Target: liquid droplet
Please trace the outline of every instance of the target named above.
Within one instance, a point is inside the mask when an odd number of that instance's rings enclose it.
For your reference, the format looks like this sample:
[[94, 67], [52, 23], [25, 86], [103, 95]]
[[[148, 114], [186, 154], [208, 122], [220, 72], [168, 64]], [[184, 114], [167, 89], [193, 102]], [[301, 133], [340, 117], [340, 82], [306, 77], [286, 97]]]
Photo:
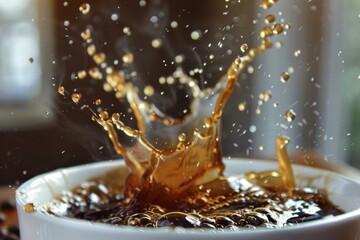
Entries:
[[268, 102], [270, 99], [271, 101], [272, 95], [273, 94], [269, 91], [266, 91], [259, 94], [259, 99], [264, 102]]
[[244, 54], [248, 49], [248, 45], [246, 44], [242, 44], [240, 48], [240, 49]]
[[125, 77], [123, 75], [116, 71], [114, 71], [112, 72], [106, 76], [106, 80], [109, 85], [114, 89], [121, 90], [120, 88], [124, 86], [125, 82]]
[[257, 131], [257, 127], [255, 125], [251, 125], [249, 129], [249, 130], [251, 133], [255, 133]]
[[144, 89], [144, 94], [149, 97], [153, 95], [154, 93], [154, 89], [151, 85], [147, 85]]
[[25, 212], [27, 213], [31, 213], [35, 212], [35, 207], [33, 203], [27, 203], [24, 207]]
[[264, 145], [259, 145], [259, 149], [260, 151], [264, 151], [265, 148]]
[[152, 40], [151, 44], [153, 48], [158, 48], [162, 46], [162, 40], [160, 39], [156, 39]]
[[268, 24], [274, 22], [276, 19], [274, 15], [270, 14], [271, 15], [267, 15], [265, 19], [265, 23]]
[[65, 88], [62, 86], [61, 85], [58, 89], [58, 93], [64, 96], [65, 94]]
[[81, 13], [85, 15], [89, 13], [90, 12], [90, 8], [91, 8], [90, 4], [86, 3], [84, 3], [80, 5], [79, 10]]
[[273, 34], [279, 34], [283, 32], [284, 30], [284, 26], [281, 24], [276, 24], [273, 29]]
[[294, 110], [290, 109], [291, 110], [286, 111], [285, 116], [285, 120], [290, 123], [291, 122], [295, 120], [296, 118], [296, 112], [295, 114]]
[[286, 82], [290, 79], [290, 74], [287, 72], [285, 72], [281, 74], [280, 80], [285, 83]]
[[93, 57], [94, 62], [98, 65], [101, 65], [106, 59], [106, 55], [103, 53], [96, 53]]
[[202, 35], [201, 31], [197, 30], [196, 30], [192, 32], [191, 33], [191, 39], [197, 41], [195, 40], [199, 40], [202, 36]]
[[95, 106], [96, 104], [97, 106], [101, 105], [102, 102], [101, 99], [97, 99], [95, 102]]
[[85, 41], [90, 39], [91, 37], [91, 33], [89, 29], [84, 30], [86, 31], [81, 32], [81, 36]]
[[94, 68], [89, 69], [89, 74], [93, 79], [97, 80], [101, 80], [102, 78], [102, 74], [97, 67], [92, 67]]
[[77, 104], [78, 104], [81, 98], [81, 94], [75, 93], [73, 94], [72, 95], [72, 101]]
[[122, 58], [123, 62], [126, 63], [132, 63], [134, 60], [134, 55], [132, 53], [129, 53], [125, 54]]
[[242, 112], [246, 110], [246, 103], [244, 102], [240, 103], [238, 106], [238, 110]]
[[96, 48], [95, 45], [92, 44], [87, 47], [87, 51], [89, 56], [93, 56], [96, 52]]
[[268, 9], [272, 7], [278, 0], [263, 0], [262, 3], [262, 5], [261, 5], [263, 9]]
[[79, 79], [85, 79], [87, 75], [86, 71], [82, 70], [78, 72], [77, 75]]

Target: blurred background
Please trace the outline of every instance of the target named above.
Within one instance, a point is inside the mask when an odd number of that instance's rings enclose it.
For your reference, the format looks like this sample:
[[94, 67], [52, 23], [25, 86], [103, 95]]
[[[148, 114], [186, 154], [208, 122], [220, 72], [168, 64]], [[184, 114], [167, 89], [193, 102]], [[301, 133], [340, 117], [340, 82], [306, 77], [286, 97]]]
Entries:
[[[279, 133], [291, 137], [289, 150], [292, 155], [300, 155], [303, 163], [311, 165], [330, 163], [340, 166], [345, 164], [360, 168], [360, 53], [358, 45], [360, 41], [360, 1], [313, 0], [308, 1], [283, 0], [266, 12], [259, 7], [260, 1], [245, 0], [241, 1], [230, 0], [190, 1], [141, 0], [137, 1], [108, 0], [104, 1], [85, 1], [91, 5], [90, 13], [84, 15], [78, 10], [83, 1], [75, 0], [62, 1], [54, 0], [14, 0], [5, 2], [0, 0], [0, 184], [5, 185], [17, 184], [37, 174], [57, 168], [117, 158], [104, 130], [91, 120], [91, 112], [73, 103], [69, 97], [64, 97], [57, 93], [58, 86], [64, 86], [70, 90], [75, 88], [84, 95], [82, 104], [89, 104], [97, 98], [102, 98], [106, 109], [114, 111], [127, 111], [126, 101], [105, 93], [97, 80], [77, 80], [77, 72], [94, 66], [80, 35], [86, 28], [91, 29], [94, 42], [99, 50], [106, 54], [107, 62], [122, 70], [127, 78], [136, 83], [141, 89], [150, 84], [155, 86], [156, 96], [164, 95], [160, 98], [151, 99], [160, 109], [178, 118], [183, 115], [182, 110], [188, 106], [189, 100], [171, 86], [159, 85], [159, 79], [172, 73], [180, 65], [188, 75], [198, 79], [203, 88], [212, 86], [225, 72], [231, 61], [241, 53], [240, 45], [244, 43], [251, 47], [259, 43], [258, 34], [263, 26], [265, 16], [272, 13], [278, 22], [291, 25], [284, 35], [274, 38], [275, 47], [258, 58], [240, 77], [240, 81], [224, 112], [223, 121], [223, 151], [225, 156], [241, 156], [275, 158], [275, 140]], [[128, 52], [134, 53], [134, 65], [127, 65], [121, 58]], [[285, 113], [292, 108], [297, 117], [288, 123], [285, 119]], [[286, 82], [280, 81], [280, 75], [287, 71], [291, 78]], [[271, 92], [271, 98], [259, 103], [263, 92]], [[186, 60], [174, 65], [175, 56], [181, 56]], [[154, 47], [154, 40], [160, 40], [162, 47]], [[239, 104], [247, 107], [239, 111]], [[314, 154], [321, 157], [312, 158]]]

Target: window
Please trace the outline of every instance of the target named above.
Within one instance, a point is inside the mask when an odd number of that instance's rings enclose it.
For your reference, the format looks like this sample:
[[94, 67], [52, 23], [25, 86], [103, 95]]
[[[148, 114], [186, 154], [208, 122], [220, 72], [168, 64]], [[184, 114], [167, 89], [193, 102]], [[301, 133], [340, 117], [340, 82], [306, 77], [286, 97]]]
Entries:
[[49, 18], [51, 10], [49, 1], [40, 0], [36, 1], [32, 0], [14, 0], [10, 1], [0, 1], [0, 128], [16, 128], [39, 123], [43, 121], [48, 120], [51, 106], [50, 93], [49, 88], [50, 82], [47, 78], [50, 74], [49, 59], [43, 59], [49, 56], [51, 49], [52, 36], [50, 26], [51, 22]]
[[[287, 135], [292, 139], [289, 148], [291, 153], [299, 151], [320, 153], [327, 160], [335, 162], [347, 162], [350, 155], [350, 149], [360, 157], [359, 149], [360, 129], [359, 125], [360, 117], [360, 78], [358, 42], [360, 38], [358, 28], [360, 21], [360, 3], [354, 0], [350, 1], [321, 0], [315, 1], [297, 1], [282, 1], [270, 10], [276, 17], [290, 23], [292, 27], [280, 39], [284, 46], [280, 49], [272, 49], [259, 58], [252, 66], [255, 70], [252, 77], [253, 85], [250, 89], [254, 99], [252, 104], [256, 107], [259, 93], [270, 90], [273, 97], [270, 102], [261, 106], [261, 115], [256, 114], [252, 109], [251, 126], [248, 128], [252, 133], [248, 140], [251, 141], [250, 154], [275, 156], [274, 141], [279, 134]], [[291, 108], [296, 114], [296, 119], [288, 124], [284, 119], [284, 113]], [[291, 76], [289, 81], [284, 83], [279, 80], [281, 72], [289, 72]], [[278, 106], [274, 107], [273, 102], [279, 102]], [[352, 120], [353, 129], [348, 128]], [[352, 119], [351, 114], [356, 114]]]

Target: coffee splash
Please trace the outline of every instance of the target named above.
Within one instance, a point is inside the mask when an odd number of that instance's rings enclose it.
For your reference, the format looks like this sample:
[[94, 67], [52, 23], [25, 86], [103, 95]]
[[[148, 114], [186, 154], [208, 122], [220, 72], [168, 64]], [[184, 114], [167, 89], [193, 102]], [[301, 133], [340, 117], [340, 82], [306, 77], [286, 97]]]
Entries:
[[[223, 186], [223, 190], [218, 193], [222, 195], [230, 195], [234, 190], [229, 186], [227, 178], [223, 178], [224, 165], [222, 161], [221, 138], [221, 118], [223, 110], [239, 79], [239, 75], [246, 70], [250, 63], [258, 56], [274, 45], [270, 40], [272, 36], [281, 34], [287, 28], [284, 24], [276, 22], [275, 16], [269, 14], [265, 19], [266, 25], [259, 34], [261, 42], [258, 46], [251, 48], [246, 44], [242, 44], [240, 48], [242, 55], [235, 58], [225, 74], [213, 88], [201, 89], [197, 80], [190, 77], [179, 67], [172, 76], [177, 76], [175, 80], [189, 90], [192, 100], [188, 114], [181, 118], [173, 118], [162, 112], [155, 106], [145, 101], [140, 99], [137, 87], [132, 82], [127, 81], [121, 70], [107, 64], [105, 53], [97, 51], [97, 47], [93, 42], [91, 31], [88, 27], [80, 35], [87, 45], [87, 52], [97, 66], [90, 68], [87, 72], [81, 69], [77, 75], [78, 79], [84, 79], [88, 75], [94, 80], [104, 81], [103, 87], [106, 92], [113, 92], [119, 100], [126, 97], [137, 120], [137, 130], [124, 124], [121, 120], [120, 113], [109, 114], [106, 110], [94, 115], [92, 119], [102, 126], [107, 132], [117, 153], [124, 156], [129, 172], [125, 186], [125, 195], [130, 201], [129, 207], [135, 205], [142, 207], [153, 204], [177, 208], [179, 204], [192, 197], [203, 184], [214, 182]], [[249, 173], [246, 178], [261, 186], [273, 188], [291, 193], [295, 187], [295, 183], [286, 150], [287, 139], [280, 136], [276, 143], [279, 162], [279, 170], [262, 173]], [[119, 137], [118, 132], [124, 133], [135, 140], [131, 147], [125, 146]], [[137, 59], [132, 53], [128, 53], [122, 57], [124, 62], [131, 63]], [[75, 91], [71, 95], [72, 100], [78, 105], [81, 101], [82, 94]], [[261, 6], [265, 9], [269, 8], [277, 1], [273, 0], [263, 0]], [[87, 15], [90, 11], [90, 4], [82, 4], [79, 11]], [[147, 86], [144, 92], [151, 96], [154, 92], [153, 87]], [[61, 85], [58, 90], [61, 95], [66, 94], [65, 88]], [[101, 99], [96, 99], [97, 105], [101, 105]]]

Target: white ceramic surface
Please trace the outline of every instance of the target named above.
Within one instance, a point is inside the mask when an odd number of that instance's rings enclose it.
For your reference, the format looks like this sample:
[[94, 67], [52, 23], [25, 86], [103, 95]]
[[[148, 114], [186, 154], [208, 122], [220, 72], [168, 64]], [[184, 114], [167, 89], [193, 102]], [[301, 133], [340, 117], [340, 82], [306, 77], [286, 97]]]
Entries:
[[[33, 203], [38, 207], [56, 197], [64, 190], [73, 188], [89, 178], [100, 175], [118, 166], [124, 166], [123, 161], [109, 161], [58, 170], [35, 177], [22, 185], [16, 192], [17, 209], [19, 217], [21, 240], [123, 240], [127, 239], [136, 240], [180, 240], [184, 239], [195, 240], [208, 240], [212, 239], [231, 240], [239, 239], [250, 240], [308, 239], [320, 240], [339, 239], [360, 239], [360, 183], [346, 177], [330, 172], [302, 166], [293, 166], [298, 186], [310, 185], [315, 187], [326, 188], [332, 201], [343, 209], [347, 213], [335, 217], [278, 229], [263, 229], [217, 232], [189, 230], [174, 231], [158, 229], [140, 229], [129, 227], [118, 227], [102, 224], [92, 223], [85, 221], [55, 217], [37, 212], [27, 214], [24, 210], [24, 204]], [[260, 171], [277, 169], [277, 163], [259, 160], [235, 159], [225, 161], [227, 175], [241, 174], [250, 171]]]

